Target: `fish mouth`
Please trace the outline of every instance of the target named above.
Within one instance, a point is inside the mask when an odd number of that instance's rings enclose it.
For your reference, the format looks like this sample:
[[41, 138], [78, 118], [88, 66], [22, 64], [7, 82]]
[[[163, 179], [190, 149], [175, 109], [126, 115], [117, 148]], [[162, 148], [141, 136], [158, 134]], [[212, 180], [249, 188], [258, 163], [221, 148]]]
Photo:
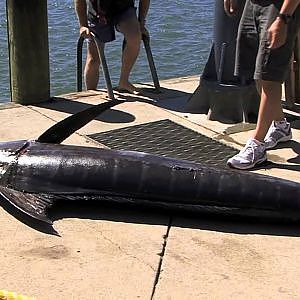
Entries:
[[0, 181], [11, 167], [12, 166], [17, 162], [19, 156], [26, 151], [26, 149], [30, 146], [31, 142], [32, 141], [22, 140], [21, 141], [7, 142], [1, 142], [0, 145]]
[[6, 152], [1, 151], [0, 154], [0, 181], [5, 174], [9, 168], [12, 163], [14, 162], [15, 158], [16, 157], [11, 154]]

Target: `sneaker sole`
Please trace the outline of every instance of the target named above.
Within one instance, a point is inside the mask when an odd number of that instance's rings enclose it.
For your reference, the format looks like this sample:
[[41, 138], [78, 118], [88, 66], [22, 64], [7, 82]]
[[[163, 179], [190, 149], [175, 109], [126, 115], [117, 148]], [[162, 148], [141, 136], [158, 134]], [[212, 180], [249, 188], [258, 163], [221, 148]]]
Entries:
[[288, 135], [290, 136], [285, 136], [278, 140], [275, 144], [276, 145], [268, 146], [265, 144], [265, 148], [268, 150], [273, 148], [275, 147], [280, 143], [290, 141], [292, 139], [292, 135]]
[[267, 157], [264, 157], [259, 160], [258, 160], [254, 163], [250, 165], [244, 166], [243, 165], [239, 166], [233, 166], [230, 162], [226, 164], [230, 167], [230, 168], [242, 170], [245, 170], [250, 169], [258, 165], [263, 163], [263, 162], [267, 161]]

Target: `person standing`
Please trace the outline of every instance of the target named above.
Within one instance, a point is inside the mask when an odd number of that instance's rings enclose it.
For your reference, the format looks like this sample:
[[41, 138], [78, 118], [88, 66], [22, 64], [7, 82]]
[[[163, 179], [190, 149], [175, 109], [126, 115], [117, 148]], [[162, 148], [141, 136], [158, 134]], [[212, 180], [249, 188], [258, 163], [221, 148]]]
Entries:
[[114, 30], [115, 29], [123, 34], [125, 41], [124, 48], [122, 52], [122, 62], [118, 87], [115, 89], [120, 92], [138, 93], [138, 90], [129, 80], [130, 73], [137, 59], [140, 49], [140, 45], [142, 34], [148, 35], [145, 25], [146, 19], [150, 4], [150, 0], [139, 0], [138, 15], [137, 17], [134, 0], [75, 0], [75, 9], [78, 17], [80, 29], [79, 28], [80, 35], [88, 39], [87, 56], [84, 72], [86, 89], [91, 90], [97, 89], [99, 78], [100, 59], [98, 53], [95, 43], [91, 37], [91, 32], [95, 32], [101, 41], [106, 42], [111, 41], [115, 39]]
[[[300, 0], [246, 0], [238, 31], [235, 72], [237, 76], [246, 80], [250, 78], [256, 80], [257, 86], [261, 96], [257, 123], [256, 128], [252, 136], [241, 151], [227, 161], [229, 167], [240, 169], [249, 169], [267, 160], [266, 150], [274, 148], [278, 143], [288, 141], [292, 138], [291, 126], [284, 117], [283, 110], [281, 105], [282, 91], [282, 83], [286, 80], [290, 62], [293, 52], [295, 40], [300, 26]], [[224, 9], [229, 16], [235, 14], [240, 0], [224, 0]]]

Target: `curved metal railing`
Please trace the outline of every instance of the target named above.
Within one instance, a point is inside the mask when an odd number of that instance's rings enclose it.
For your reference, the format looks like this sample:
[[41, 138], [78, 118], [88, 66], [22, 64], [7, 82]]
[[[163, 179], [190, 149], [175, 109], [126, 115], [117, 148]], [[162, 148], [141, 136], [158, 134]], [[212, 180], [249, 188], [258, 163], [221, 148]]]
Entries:
[[[104, 74], [107, 90], [108, 96], [110, 99], [114, 99], [114, 95], [112, 86], [109, 72], [104, 51], [104, 43], [100, 41], [96, 34], [92, 33], [92, 37], [97, 47], [103, 72]], [[158, 93], [160, 93], [160, 85], [155, 65], [150, 45], [150, 37], [147, 35], [143, 35], [142, 38], [148, 61], [155, 90]], [[82, 91], [82, 51], [83, 45], [85, 38], [80, 36], [78, 40], [77, 47], [77, 90], [78, 92]]]
[[[114, 99], [114, 95], [110, 77], [104, 51], [104, 43], [100, 41], [98, 37], [93, 33], [91, 33], [92, 38], [93, 38], [97, 48], [99, 54], [100, 60], [104, 75], [107, 89], [108, 96], [110, 99]], [[79, 37], [79, 39], [77, 45], [77, 91], [82, 91], [82, 51], [83, 43], [85, 39], [83, 37]]]
[[84, 41], [84, 37], [80, 36], [77, 43], [77, 91], [80, 92], [82, 91], [82, 49]]
[[142, 35], [142, 38], [148, 61], [152, 77], [153, 82], [156, 92], [160, 92], [160, 86], [158, 77], [154, 61], [150, 45], [150, 36], [144, 35]]

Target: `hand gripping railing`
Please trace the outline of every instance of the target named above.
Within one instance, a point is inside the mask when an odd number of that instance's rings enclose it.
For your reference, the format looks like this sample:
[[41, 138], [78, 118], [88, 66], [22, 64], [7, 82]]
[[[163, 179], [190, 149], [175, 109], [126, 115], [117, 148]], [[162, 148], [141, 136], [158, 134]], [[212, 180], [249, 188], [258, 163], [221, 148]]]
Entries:
[[[97, 47], [105, 79], [109, 99], [114, 99], [114, 95], [110, 77], [109, 71], [106, 60], [104, 50], [104, 43], [100, 41], [98, 37], [93, 33], [91, 35]], [[150, 45], [150, 36], [142, 34], [142, 38], [148, 61], [155, 90], [158, 94], [160, 91], [160, 86], [158, 77], [153, 57]], [[77, 90], [78, 92], [82, 91], [82, 49], [85, 37], [80, 36], [78, 40], [77, 47]], [[123, 47], [125, 45], [123, 42]]]

